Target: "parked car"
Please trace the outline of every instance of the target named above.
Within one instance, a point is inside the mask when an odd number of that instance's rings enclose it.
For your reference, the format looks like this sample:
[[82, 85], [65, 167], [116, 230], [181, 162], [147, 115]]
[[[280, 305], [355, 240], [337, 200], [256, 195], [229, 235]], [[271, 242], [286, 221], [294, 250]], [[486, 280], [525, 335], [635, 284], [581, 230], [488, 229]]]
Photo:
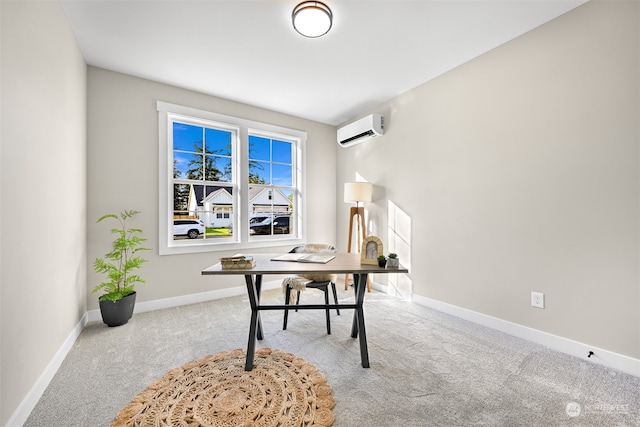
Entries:
[[281, 216], [273, 219], [269, 217], [262, 221], [258, 223], [250, 224], [250, 234], [255, 235], [265, 235], [272, 234], [272, 228], [273, 230], [273, 234], [290, 234], [290, 218], [287, 216]]
[[186, 236], [191, 239], [198, 238], [200, 234], [204, 234], [206, 230], [205, 224], [201, 220], [193, 219], [174, 219], [173, 232], [174, 236]]
[[[268, 216], [255, 216], [251, 218], [250, 217], [249, 224], [251, 225], [261, 223], [267, 220], [270, 224], [272, 217]], [[230, 234], [233, 234], [233, 224], [231, 224], [227, 227]]]
[[267, 216], [254, 216], [256, 217], [252, 217], [249, 222], [251, 224], [255, 224], [260, 223], [266, 220], [267, 219], [271, 219], [271, 217]]

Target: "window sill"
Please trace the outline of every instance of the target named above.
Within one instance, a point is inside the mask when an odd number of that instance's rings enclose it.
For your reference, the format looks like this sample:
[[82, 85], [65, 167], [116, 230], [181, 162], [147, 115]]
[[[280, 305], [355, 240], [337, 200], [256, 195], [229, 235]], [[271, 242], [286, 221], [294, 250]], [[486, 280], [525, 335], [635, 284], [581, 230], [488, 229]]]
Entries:
[[173, 244], [167, 245], [160, 245], [159, 255], [172, 255], [196, 253], [218, 252], [227, 251], [248, 251], [265, 248], [288, 246], [297, 246], [303, 243], [302, 238], [284, 238], [280, 239], [273, 239], [261, 241], [255, 241], [240, 243], [236, 242], [224, 243], [209, 243], [203, 240], [180, 245]]

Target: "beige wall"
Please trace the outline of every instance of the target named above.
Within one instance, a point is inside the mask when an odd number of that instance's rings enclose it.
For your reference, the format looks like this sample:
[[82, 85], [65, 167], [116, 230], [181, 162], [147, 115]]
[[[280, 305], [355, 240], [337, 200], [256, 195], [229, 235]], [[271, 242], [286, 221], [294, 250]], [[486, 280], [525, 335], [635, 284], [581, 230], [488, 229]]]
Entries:
[[4, 1], [0, 2], [1, 26], [1, 91], [2, 95], [1, 116], [1, 305], [0, 426], [6, 424], [86, 311], [86, 253], [85, 238], [86, 181], [86, 68], [59, 2]]
[[[232, 280], [201, 278], [199, 270], [215, 261], [221, 253], [157, 256], [157, 100], [174, 103], [308, 131], [309, 241], [335, 241], [343, 250], [346, 246], [348, 206], [342, 202], [342, 184], [360, 175], [376, 184], [373, 203], [367, 205], [370, 234], [377, 234], [411, 266], [411, 274], [398, 286], [407, 291], [640, 359], [639, 188], [639, 8], [637, 2], [590, 2], [561, 17], [371, 111], [384, 112], [388, 127], [385, 137], [350, 149], [339, 149], [336, 160], [335, 128], [325, 125], [95, 68], [86, 68], [58, 2], [1, 1], [1, 164], [0, 425], [6, 424], [86, 310], [97, 309], [96, 296], [87, 292], [98, 282], [89, 265], [110, 240], [94, 222], [100, 214], [131, 207], [142, 210], [141, 223], [156, 250], [142, 272], [151, 285], [140, 289], [139, 302], [241, 285]], [[529, 307], [530, 291], [545, 292], [548, 307], [542, 310]], [[397, 235], [388, 232], [389, 206], [394, 206]]]
[[[356, 173], [376, 184], [375, 201], [368, 205], [371, 225], [388, 244], [387, 213], [389, 201], [397, 206], [410, 232], [399, 242], [400, 254], [411, 267], [410, 279], [399, 286], [412, 287], [413, 293], [640, 359], [639, 190], [639, 3], [629, 1], [591, 2], [371, 111], [383, 113], [388, 126], [384, 137], [338, 153], [338, 199], [342, 195], [341, 183], [353, 179]], [[530, 291], [544, 292], [547, 306], [543, 310], [530, 307]], [[346, 235], [346, 221], [338, 221], [338, 236]], [[347, 205], [339, 204], [339, 220], [347, 217]]]
[[[136, 224], [144, 230], [154, 251], [146, 255], [149, 260], [140, 273], [150, 285], [138, 287], [138, 302], [191, 294], [244, 285], [243, 277], [202, 277], [199, 272], [231, 252], [213, 252], [197, 254], [158, 256], [158, 119], [156, 100], [304, 131], [308, 133], [307, 147], [308, 241], [333, 242], [336, 234], [335, 227], [336, 148], [334, 127], [194, 92], [89, 66], [88, 81], [88, 231], [88, 262], [105, 253], [111, 238], [95, 220], [104, 213], [133, 209], [142, 211]], [[94, 274], [89, 264], [88, 289], [99, 283], [100, 277]], [[97, 309], [97, 294], [88, 294], [88, 309]]]

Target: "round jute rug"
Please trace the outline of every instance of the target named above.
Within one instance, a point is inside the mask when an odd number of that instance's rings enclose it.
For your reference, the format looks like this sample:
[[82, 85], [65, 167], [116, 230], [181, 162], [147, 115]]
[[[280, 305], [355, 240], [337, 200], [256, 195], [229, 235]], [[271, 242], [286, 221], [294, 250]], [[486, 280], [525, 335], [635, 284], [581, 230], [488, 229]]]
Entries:
[[255, 351], [254, 367], [252, 371], [244, 371], [245, 352], [241, 349], [209, 355], [170, 371], [132, 399], [131, 403], [118, 413], [111, 427], [130, 426], [174, 426], [197, 427], [240, 426], [329, 426], [333, 424], [334, 416], [331, 411], [335, 404], [330, 385], [326, 381], [325, 376], [305, 360], [283, 351], [264, 348]]

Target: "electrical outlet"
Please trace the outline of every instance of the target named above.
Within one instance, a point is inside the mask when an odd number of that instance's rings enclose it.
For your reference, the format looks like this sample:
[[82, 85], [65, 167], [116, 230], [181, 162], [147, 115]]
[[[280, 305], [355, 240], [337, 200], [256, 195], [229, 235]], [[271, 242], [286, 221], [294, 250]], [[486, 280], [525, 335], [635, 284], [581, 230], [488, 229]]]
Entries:
[[535, 292], [531, 292], [531, 306], [539, 308], [544, 308], [544, 295], [543, 293]]

